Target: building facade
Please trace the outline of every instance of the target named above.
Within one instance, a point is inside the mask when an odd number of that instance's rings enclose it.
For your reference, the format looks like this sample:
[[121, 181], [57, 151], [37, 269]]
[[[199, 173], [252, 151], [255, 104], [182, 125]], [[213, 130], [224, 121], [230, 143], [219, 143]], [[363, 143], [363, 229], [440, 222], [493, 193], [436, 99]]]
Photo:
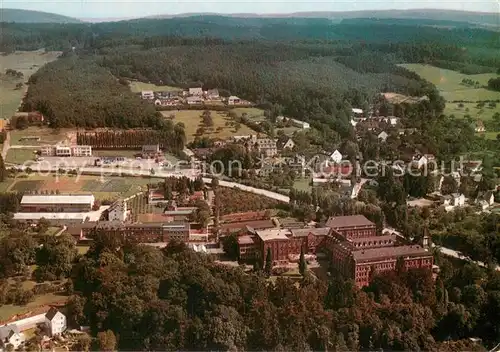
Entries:
[[35, 213], [35, 212], [42, 213], [44, 212], [49, 213], [55, 212], [62, 213], [66, 212], [69, 213], [77, 213], [90, 212], [95, 202], [95, 198], [92, 194], [87, 195], [77, 194], [66, 194], [62, 195], [24, 195], [21, 200], [20, 205], [20, 212], [24, 212]]
[[92, 156], [92, 147], [88, 145], [69, 145], [71, 146], [63, 145], [46, 145], [41, 147], [40, 151], [41, 155], [45, 156], [49, 156], [70, 157], [72, 156], [77, 157], [88, 157]]

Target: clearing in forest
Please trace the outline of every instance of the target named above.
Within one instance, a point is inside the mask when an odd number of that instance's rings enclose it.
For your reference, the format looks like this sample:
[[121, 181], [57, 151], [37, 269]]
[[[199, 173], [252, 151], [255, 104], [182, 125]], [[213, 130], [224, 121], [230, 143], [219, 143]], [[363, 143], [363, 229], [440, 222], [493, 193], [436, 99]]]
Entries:
[[229, 117], [227, 112], [221, 111], [210, 111], [213, 123], [213, 126], [209, 127], [204, 125], [202, 116], [204, 110], [175, 110], [171, 111], [162, 111], [163, 116], [167, 118], [173, 117], [173, 122], [176, 123], [180, 122], [184, 124], [187, 141], [188, 143], [194, 140], [197, 135], [203, 137], [227, 139], [232, 136], [239, 135], [247, 135], [256, 134], [256, 132], [245, 125], [238, 123]]

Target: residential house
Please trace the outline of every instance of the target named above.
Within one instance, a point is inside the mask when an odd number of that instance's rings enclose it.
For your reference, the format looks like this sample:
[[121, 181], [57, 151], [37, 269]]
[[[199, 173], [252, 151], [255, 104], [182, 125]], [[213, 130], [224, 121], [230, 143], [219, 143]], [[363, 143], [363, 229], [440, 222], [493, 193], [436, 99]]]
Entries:
[[45, 324], [49, 332], [49, 336], [56, 336], [61, 335], [65, 331], [67, 327], [66, 322], [66, 316], [59, 311], [55, 308], [51, 308], [45, 315]]
[[154, 92], [152, 91], [142, 91], [141, 94], [141, 98], [144, 99], [151, 100], [155, 98]]
[[363, 117], [363, 110], [358, 108], [352, 108], [352, 112], [355, 118], [356, 117]]
[[355, 126], [359, 123], [353, 119], [352, 120], [351, 118], [350, 123], [353, 127], [357, 127]]
[[435, 161], [435, 156], [432, 154], [418, 154], [418, 153], [414, 155], [412, 161], [414, 166], [420, 168], [427, 165], [430, 161], [431, 162]]
[[290, 150], [294, 148], [295, 147], [295, 143], [294, 142], [290, 137], [284, 145], [283, 144], [283, 149], [290, 149]]
[[330, 156], [330, 158], [333, 162], [338, 163], [342, 162], [343, 156], [338, 150], [335, 150]]
[[220, 97], [218, 89], [209, 89], [207, 92], [206, 97], [211, 100], [218, 100]]
[[490, 207], [495, 203], [494, 193], [492, 191], [488, 191], [483, 193], [479, 195], [475, 201], [476, 204], [480, 206], [482, 210], [485, 210]]
[[465, 205], [465, 196], [462, 194], [458, 193], [454, 193], [450, 195], [443, 196], [443, 205], [450, 207], [460, 207]]
[[230, 96], [228, 99], [228, 105], [236, 105], [241, 103], [241, 99], [239, 97], [235, 96]]
[[292, 125], [299, 128], [304, 129], [308, 129], [310, 128], [310, 124], [306, 122], [296, 119], [290, 118], [286, 118], [283, 116], [278, 116], [276, 119], [277, 122], [288, 122]]
[[484, 124], [482, 120], [478, 119], [476, 122], [475, 127], [475, 132], [478, 133], [484, 133], [486, 130]]
[[267, 157], [271, 157], [276, 155], [278, 151], [277, 152], [277, 147], [276, 140], [269, 138], [258, 138], [256, 141], [256, 145], [258, 153]]
[[203, 104], [203, 99], [199, 96], [191, 96], [186, 98], [186, 101], [188, 105], [198, 105]]
[[0, 347], [7, 351], [7, 345], [12, 345], [14, 349], [18, 349], [19, 347], [26, 339], [25, 335], [19, 330], [18, 326], [14, 324], [4, 326], [0, 327]]
[[377, 136], [380, 141], [385, 142], [386, 142], [386, 141], [388, 137], [389, 136], [387, 132], [383, 131], [379, 133], [378, 136]]
[[199, 97], [203, 96], [203, 89], [200, 87], [196, 87], [194, 88], [189, 88], [189, 95], [194, 96], [199, 96]]

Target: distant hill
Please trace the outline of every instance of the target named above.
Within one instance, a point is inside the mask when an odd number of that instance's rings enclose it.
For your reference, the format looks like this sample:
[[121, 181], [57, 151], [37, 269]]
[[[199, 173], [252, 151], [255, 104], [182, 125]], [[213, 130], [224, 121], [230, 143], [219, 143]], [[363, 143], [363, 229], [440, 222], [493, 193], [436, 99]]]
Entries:
[[500, 24], [499, 14], [495, 13], [476, 12], [453, 10], [423, 9], [414, 9], [410, 10], [374, 10], [356, 11], [334, 12], [301, 12], [286, 14], [259, 14], [243, 13], [227, 14], [205, 13], [189, 13], [174, 15], [158, 15], [146, 17], [159, 19], [178, 18], [205, 16], [217, 16], [247, 18], [324, 18], [332, 20], [334, 22], [339, 22], [344, 19], [361, 18], [396, 19], [420, 19], [451, 22], [449, 21], [466, 23], [479, 24], [498, 27]]
[[83, 23], [78, 19], [56, 14], [52, 13], [48, 13], [39, 11], [26, 10], [14, 9], [0, 9], [0, 22], [32, 23]]

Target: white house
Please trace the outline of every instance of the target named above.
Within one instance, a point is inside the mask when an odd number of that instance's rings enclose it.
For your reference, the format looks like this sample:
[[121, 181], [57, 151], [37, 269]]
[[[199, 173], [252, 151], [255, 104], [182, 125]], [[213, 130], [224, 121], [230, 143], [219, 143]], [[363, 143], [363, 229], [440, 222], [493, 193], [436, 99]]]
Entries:
[[233, 105], [238, 104], [242, 101], [241, 100], [239, 97], [235, 96], [230, 96], [228, 99], [228, 105]]
[[479, 195], [476, 200], [475, 203], [480, 206], [483, 211], [493, 205], [495, 201], [493, 192], [489, 191], [483, 194]]
[[189, 88], [189, 95], [194, 96], [203, 96], [203, 89], [200, 87], [196, 87], [194, 88]]
[[198, 105], [203, 103], [203, 99], [199, 96], [191, 96], [186, 98], [186, 101], [188, 105]]
[[352, 112], [354, 116], [359, 117], [363, 115], [363, 110], [358, 108], [352, 108]]
[[337, 150], [335, 150], [330, 156], [330, 157], [335, 163], [339, 163], [341, 162], [343, 157], [341, 153]]
[[443, 205], [451, 207], [460, 207], [465, 205], [465, 196], [462, 194], [456, 193], [452, 193], [454, 194], [448, 195], [443, 197]]
[[389, 136], [387, 132], [383, 131], [378, 135], [378, 139], [384, 142], [387, 140], [388, 136]]
[[54, 336], [59, 335], [67, 329], [66, 320], [66, 316], [59, 311], [55, 308], [51, 308], [45, 315], [45, 323], [49, 332], [49, 336]]
[[17, 349], [26, 339], [24, 334], [19, 330], [18, 326], [14, 324], [4, 326], [0, 327], [0, 347], [5, 349], [8, 344], [12, 345], [14, 349]]
[[108, 220], [111, 221], [118, 221], [123, 222], [127, 220], [129, 213], [126, 202], [122, 200], [117, 200], [116, 202], [112, 204], [108, 210]]
[[418, 154], [413, 157], [413, 163], [419, 168], [420, 168], [426, 165], [430, 162], [435, 160], [435, 159], [434, 155], [430, 154], [426, 154], [422, 155]]
[[154, 97], [154, 92], [152, 91], [142, 91], [141, 94], [142, 99], [154, 99], [155, 95]]
[[359, 123], [353, 119], [352, 120], [351, 118], [350, 123], [353, 127], [357, 127], [355, 126]]
[[482, 133], [486, 131], [484, 124], [482, 120], [477, 120], [477, 121], [474, 128], [476, 133]]
[[208, 99], [215, 100], [220, 98], [219, 92], [218, 89], [209, 89], [206, 95]]
[[289, 138], [287, 142], [284, 144], [283, 149], [293, 149], [295, 146], [295, 144], [291, 138]]

